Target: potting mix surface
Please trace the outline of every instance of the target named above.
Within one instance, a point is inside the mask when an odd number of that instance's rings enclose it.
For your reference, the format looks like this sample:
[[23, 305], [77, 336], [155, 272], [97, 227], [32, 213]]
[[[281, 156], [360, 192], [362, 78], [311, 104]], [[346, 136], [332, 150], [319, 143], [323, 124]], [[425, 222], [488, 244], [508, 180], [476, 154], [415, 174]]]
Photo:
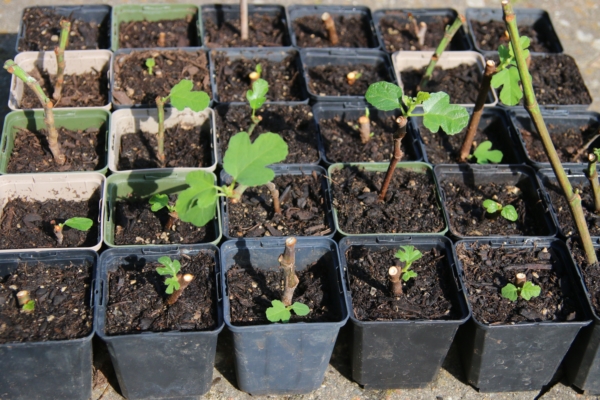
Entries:
[[[384, 81], [392, 82], [393, 80], [389, 74], [387, 65], [383, 62], [376, 65], [364, 64], [359, 63], [350, 65], [330, 65], [330, 64], [307, 67], [308, 81], [309, 91], [318, 96], [364, 96], [370, 84], [375, 82]], [[350, 84], [347, 78], [347, 74], [351, 72], [356, 72], [362, 75], [354, 82]]]
[[309, 15], [297, 18], [293, 20], [292, 24], [296, 40], [296, 45], [303, 48], [308, 47], [316, 48], [331, 47], [358, 48], [365, 48], [372, 47], [369, 39], [372, 35], [369, 21], [366, 16], [337, 14], [332, 12], [330, 15], [334, 22], [339, 41], [334, 45], [332, 44], [327, 31], [322, 20], [321, 15]]
[[196, 15], [190, 14], [185, 18], [171, 20], [149, 21], [145, 20], [141, 21], [136, 21], [122, 22], [119, 26], [119, 48], [142, 48], [165, 47], [186, 47], [199, 46], [199, 40], [196, 25]]
[[[385, 14], [379, 21], [379, 26], [383, 39], [386, 50], [391, 53], [399, 50], [420, 51], [435, 50], [443, 37], [447, 25], [453, 22], [448, 16], [430, 16], [426, 19], [427, 29], [425, 37], [424, 44], [420, 45], [410, 18], [415, 18], [417, 25], [421, 22], [425, 22], [418, 16], [408, 12], [389, 10]], [[467, 50], [465, 49], [455, 49], [452, 41], [448, 49], [453, 50]]]
[[[510, 40], [507, 31], [506, 25], [504, 21], [497, 21], [491, 20], [484, 22], [471, 19], [471, 23], [479, 48], [486, 51], [497, 51], [500, 45], [508, 46]], [[519, 24], [518, 29], [520, 36], [527, 36], [530, 40], [529, 50], [535, 52], [548, 53], [554, 50], [551, 41], [553, 38], [546, 35], [544, 31], [536, 29], [535, 26]]]
[[282, 16], [278, 14], [271, 14], [254, 12], [248, 11], [248, 34], [249, 38], [246, 41], [241, 39], [240, 23], [239, 18], [233, 18], [226, 21], [221, 21], [217, 24], [210, 13], [206, 13], [203, 19], [205, 33], [204, 40], [205, 46], [210, 48], [227, 47], [273, 47], [286, 46], [286, 27], [282, 20]]

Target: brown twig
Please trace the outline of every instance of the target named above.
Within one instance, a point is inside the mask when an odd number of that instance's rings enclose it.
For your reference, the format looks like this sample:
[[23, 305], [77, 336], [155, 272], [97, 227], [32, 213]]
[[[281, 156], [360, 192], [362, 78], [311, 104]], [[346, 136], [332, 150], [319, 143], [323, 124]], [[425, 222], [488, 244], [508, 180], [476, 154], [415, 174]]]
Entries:
[[194, 278], [194, 275], [190, 274], [177, 274], [177, 278], [179, 283], [179, 289], [175, 290], [166, 300], [167, 305], [171, 305], [175, 304], [181, 295], [183, 291], [187, 288]]
[[390, 289], [393, 295], [397, 296], [402, 295], [403, 291], [402, 287], [402, 283], [400, 279], [401, 273], [399, 272], [401, 272], [397, 267], [393, 266], [389, 268], [388, 273], [389, 278], [390, 282]]
[[284, 274], [284, 291], [282, 297], [282, 303], [286, 306], [290, 306], [292, 303], [294, 291], [298, 285], [299, 280], [295, 272], [295, 246], [297, 241], [295, 237], [288, 237], [285, 242], [285, 249], [283, 254], [279, 256], [279, 262]]
[[354, 84], [358, 78], [359, 79], [362, 75], [363, 74], [357, 71], [350, 71], [346, 76], [347, 83], [350, 85], [354, 85]]
[[379, 202], [383, 202], [384, 200], [396, 166], [398, 162], [402, 159], [403, 153], [401, 146], [401, 142], [406, 134], [407, 118], [403, 116], [399, 116], [396, 120], [398, 124], [398, 130], [394, 136], [393, 142], [394, 144], [394, 150], [386, 174], [378, 199]]
[[248, 1], [246, 0], [240, 0], [240, 27], [241, 39], [244, 40], [248, 40], [249, 38], [249, 34], [248, 11]]
[[338, 37], [336, 29], [334, 20], [328, 12], [324, 12], [321, 17], [325, 27], [328, 33], [328, 37], [330, 42], [333, 46], [337, 45], [339, 42], [339, 37]]
[[64, 73], [66, 64], [65, 60], [64, 55], [65, 50], [68, 44], [70, 30], [71, 28], [71, 22], [65, 19], [61, 19], [60, 24], [61, 29], [59, 46], [54, 49], [57, 61], [57, 72], [55, 84], [53, 94], [53, 98], [56, 102], [58, 104], [62, 96], [62, 90], [64, 82]]
[[427, 30], [427, 24], [424, 22], [420, 22], [419, 27], [416, 31], [416, 36], [418, 39], [418, 43], [420, 47], [423, 47], [425, 43], [426, 36]]
[[158, 38], [157, 43], [158, 47], [166, 47], [166, 33], [164, 32], [160, 32]]
[[523, 287], [523, 285], [527, 282], [527, 278], [525, 274], [523, 273], [517, 273], [515, 279], [515, 285], [518, 287]]
[[279, 192], [275, 184], [271, 182], [268, 182], [268, 183], [264, 185], [267, 187], [270, 193], [273, 200], [273, 206], [275, 214], [281, 214], [280, 201], [279, 196]]
[[361, 143], [365, 144], [369, 142], [371, 138], [370, 122], [370, 118], [366, 115], [362, 115], [358, 120]]

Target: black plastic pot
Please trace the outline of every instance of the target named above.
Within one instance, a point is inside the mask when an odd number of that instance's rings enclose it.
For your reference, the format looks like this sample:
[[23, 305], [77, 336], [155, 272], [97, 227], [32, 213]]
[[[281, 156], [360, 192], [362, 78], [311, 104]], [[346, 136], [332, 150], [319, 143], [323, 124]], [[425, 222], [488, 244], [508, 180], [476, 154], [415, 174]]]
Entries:
[[[100, 31], [103, 32], [103, 37], [99, 39], [98, 49], [110, 49], [110, 27], [111, 7], [107, 5], [80, 5], [66, 6], [41, 6], [28, 7], [23, 10], [22, 17], [30, 8], [41, 8], [50, 9], [61, 16], [96, 24], [101, 26]], [[24, 41], [25, 37], [25, 25], [21, 17], [15, 48], [16, 52], [30, 51], [35, 50], [28, 47]], [[56, 21], [56, 26], [57, 34], [60, 35], [59, 21]]]
[[[551, 136], [573, 129], [574, 134], [580, 133], [584, 144], [596, 135], [600, 127], [600, 114], [589, 111], [578, 111], [572, 110], [561, 109], [557, 110], [543, 110], [542, 115]], [[524, 135], [531, 134], [537, 135], [537, 130], [533, 122], [526, 111], [521, 109], [513, 109], [510, 113], [511, 118], [516, 129], [517, 137], [521, 141], [526, 161], [537, 169], [548, 168], [552, 167], [545, 155], [543, 161], [533, 159], [528, 151]], [[583, 162], [587, 162], [587, 154], [592, 152], [593, 148], [600, 147], [600, 138], [597, 138], [589, 144], [586, 151], [584, 151], [580, 157], [580, 162], [575, 162], [561, 157], [562, 166], [566, 168], [577, 167], [581, 167]], [[537, 141], [541, 144], [541, 140], [539, 136]], [[563, 148], [558, 148], [557, 151], [563, 151]]]
[[363, 64], [384, 69], [388, 76], [384, 79], [389, 82], [395, 83], [394, 73], [390, 59], [387, 53], [377, 50], [343, 49], [303, 49], [300, 51], [304, 73], [304, 78], [307, 85], [307, 92], [312, 100], [322, 102], [343, 102], [364, 101], [364, 95], [359, 96], [347, 95], [338, 96], [316, 93], [311, 87], [311, 80], [309, 76], [309, 69], [313, 67], [324, 65], [343, 66], [350, 66], [359, 64]]
[[[327, 177], [327, 173], [322, 167], [313, 165], [297, 165], [271, 165], [270, 168], [275, 172], [275, 176], [286, 175], [294, 175], [298, 176], [315, 174], [319, 177]], [[321, 193], [323, 201], [322, 206], [326, 213], [327, 226], [322, 229], [328, 229], [331, 231], [321, 237], [332, 238], [335, 233], [335, 227], [333, 219], [333, 214], [331, 206], [331, 197], [327, 183], [327, 179], [321, 179]], [[222, 197], [220, 204], [223, 223], [222, 227], [224, 237], [229, 240], [235, 239], [239, 239], [230, 233], [229, 215], [227, 198]], [[223, 170], [220, 176], [220, 185], [230, 185], [233, 179]], [[269, 240], [269, 237], [263, 237], [262, 240]], [[282, 212], [286, 208], [282, 206]], [[280, 187], [280, 193], [283, 193]], [[297, 235], [297, 237], [302, 237]]]
[[[535, 239], [510, 240], [498, 239], [487, 242], [494, 248], [514, 249], [520, 251], [546, 248], [558, 261], [553, 262], [553, 269], [560, 278], [562, 292], [576, 297], [580, 306], [579, 320], [568, 322], [530, 322], [514, 324], [484, 324], [474, 317], [466, 324], [461, 327], [457, 335], [463, 367], [468, 382], [483, 392], [497, 392], [541, 390], [543, 386], [549, 383], [580, 329], [590, 323], [590, 316], [581, 281], [575, 270], [564, 243], [559, 240]], [[457, 242], [456, 246], [465, 245], [469, 249], [478, 240], [465, 240]], [[462, 263], [458, 257], [460, 268]]]
[[[0, 375], [0, 397], [8, 399], [89, 399], [92, 394], [92, 339], [94, 332], [93, 326], [87, 337], [75, 339], [54, 341], [10, 343], [0, 344], [0, 361], [5, 367]], [[91, 263], [95, 271], [98, 256], [95, 251], [85, 250], [57, 251], [48, 251], [9, 253], [3, 254], [0, 260], [0, 276], [7, 276], [17, 269], [18, 264], [27, 263], [35, 266], [39, 261], [54, 268], [75, 267], [84, 263]], [[86, 306], [93, 307], [92, 291], [90, 288], [90, 303]]]
[[332, 240], [324, 238], [298, 238], [296, 246], [296, 270], [300, 271], [321, 260], [327, 263], [330, 288], [336, 310], [340, 317], [338, 322], [295, 323], [246, 326], [234, 326], [231, 322], [226, 273], [235, 264], [262, 270], [275, 270], [279, 269], [278, 256], [283, 253], [285, 237], [267, 240], [247, 239], [226, 242], [221, 246], [222, 260], [222, 281], [225, 323], [233, 335], [236, 376], [239, 389], [254, 395], [287, 395], [308, 393], [320, 387], [340, 328], [345, 324], [348, 318], [348, 310], [346, 302], [347, 293], [340, 266], [337, 245]]
[[[95, 290], [96, 304], [95, 315], [96, 333], [106, 343], [118, 379], [121, 392], [127, 399], [150, 399], [201, 396], [210, 390], [218, 335], [224, 326], [222, 316], [222, 298], [218, 281], [220, 264], [219, 251], [213, 244], [175, 246], [164, 248], [151, 247], [142, 249], [111, 249], [104, 252], [100, 258]], [[106, 313], [109, 291], [109, 273], [126, 264], [143, 265], [148, 262], [155, 262], [159, 257], [167, 255], [174, 258], [193, 255], [202, 252], [213, 255], [215, 264], [215, 284], [217, 288], [217, 298], [213, 299], [218, 309], [217, 325], [213, 330], [198, 332], [147, 332], [136, 334], [110, 336], [105, 333]]]
[[[313, 16], [320, 18], [323, 13], [327, 12], [333, 17], [340, 15], [347, 17], [359, 17], [363, 22], [367, 32], [365, 32], [369, 44], [368, 48], [379, 48], [380, 44], [377, 38], [370, 9], [368, 7], [360, 6], [323, 5], [292, 5], [287, 8], [289, 19], [289, 32], [292, 45], [300, 48], [297, 42], [294, 25], [295, 20], [302, 17]], [[363, 27], [356, 27], [357, 30]], [[328, 47], [337, 47], [335, 46], [325, 46]]]
[[[545, 38], [550, 53], [563, 53], [563, 48], [557, 35], [553, 27], [549, 14], [543, 9], [514, 9], [519, 27], [527, 26], [531, 27], [537, 32], [539, 36]], [[488, 53], [497, 53], [497, 49], [490, 49], [484, 46], [482, 47], [474, 31], [472, 21], [476, 21], [482, 23], [486, 23], [490, 21], [497, 21], [504, 22], [502, 7], [496, 8], [467, 8], [466, 13], [466, 17], [471, 39], [473, 42], [475, 50], [485, 54]]]
[[[375, 122], [399, 116], [399, 110], [391, 111], [380, 111], [364, 102], [348, 102], [344, 103], [318, 103], [313, 106], [313, 113], [319, 129], [321, 147], [320, 145], [321, 159], [328, 165], [339, 162], [344, 162], [348, 163], [361, 161], [347, 158], [340, 160], [333, 160], [327, 157], [327, 150], [329, 146], [335, 146], [335, 143], [328, 144], [326, 139], [323, 134], [322, 121], [339, 117], [340, 123], [347, 126], [346, 123], [350, 124], [357, 125], [357, 121], [365, 112], [365, 108], [369, 107], [370, 119]], [[423, 161], [423, 156], [421, 150], [421, 145], [418, 140], [414, 135], [414, 130], [409, 130], [402, 142], [406, 149], [403, 161]], [[388, 161], [389, 157], [389, 152], [385, 158], [383, 161]], [[356, 130], [356, 136], [359, 136], [358, 130]], [[393, 147], [390, 143], [390, 153]]]
[[[360, 321], [352, 313], [351, 318], [353, 328], [352, 377], [366, 389], [423, 388], [434, 380], [446, 356], [458, 327], [469, 319], [470, 314], [462, 285], [459, 280], [452, 242], [444, 237], [426, 236], [412, 237], [408, 236], [350, 237], [344, 237], [340, 242], [342, 269], [348, 271], [348, 251], [353, 247], [367, 247], [373, 250], [396, 249], [402, 245], [411, 244], [423, 252], [436, 248], [444, 258], [444, 262], [452, 271], [454, 279], [451, 287], [452, 304], [459, 312], [460, 318], [452, 320], [422, 320]], [[353, 310], [351, 290], [349, 289], [348, 306]], [[346, 284], [350, 288], [350, 281]]]
[[[440, 187], [440, 192], [445, 213], [447, 217], [451, 236], [456, 239], [477, 238], [481, 240], [491, 240], [499, 238], [495, 235], [485, 236], [471, 236], [457, 231], [453, 223], [456, 214], [446, 206], [446, 202], [449, 196], [444, 189], [444, 183], [462, 183], [473, 188], [488, 185], [492, 183], [516, 186], [521, 192], [525, 203], [533, 206], [534, 217], [536, 222], [536, 231], [534, 237], [552, 238], [557, 232], [549, 209], [545, 202], [545, 197], [533, 169], [526, 166], [497, 166], [458, 164], [460, 165], [438, 165], [433, 169]], [[475, 198], [468, 201], [477, 202], [482, 202], [486, 199], [482, 197], [481, 199]]]
[[[297, 101], [291, 101], [284, 99], [273, 99], [265, 103], [278, 102], [284, 102], [287, 104], [308, 104], [308, 97], [302, 75], [302, 66], [298, 51], [292, 48], [282, 48], [270, 47], [268, 48], [224, 48], [210, 51], [210, 59], [211, 83], [214, 101], [222, 103], [226, 102], [224, 99], [219, 97], [219, 89], [217, 85], [217, 75], [222, 71], [217, 71], [215, 60], [217, 53], [223, 53], [228, 60], [235, 60], [240, 59], [253, 60], [257, 63], [261, 63], [260, 59], [279, 63], [291, 56], [295, 58], [295, 63], [300, 81], [300, 85], [302, 92], [302, 99]], [[228, 102], [231, 104], [249, 104], [244, 97], [244, 101]], [[248, 81], [248, 89], [252, 88]], [[244, 86], [244, 81], [239, 83]]]
[[[413, 15], [418, 22], [430, 23], [433, 19], [442, 18], [446, 18], [450, 25], [458, 16], [457, 10], [449, 8], [402, 8], [398, 9], [379, 9], [373, 13], [373, 19], [377, 35], [382, 48], [390, 53], [404, 49], [394, 48], [385, 43], [381, 22], [384, 19], [391, 19], [400, 22], [407, 23], [409, 14]], [[461, 28], [454, 36], [449, 46], [445, 51], [463, 51], [474, 50], [465, 29]]]

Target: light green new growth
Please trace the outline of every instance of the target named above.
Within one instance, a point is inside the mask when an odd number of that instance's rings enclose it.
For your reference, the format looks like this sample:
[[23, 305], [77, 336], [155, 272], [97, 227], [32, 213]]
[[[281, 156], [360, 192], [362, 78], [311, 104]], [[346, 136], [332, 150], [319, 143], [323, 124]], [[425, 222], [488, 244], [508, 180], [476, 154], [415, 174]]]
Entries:
[[63, 231], [64, 225], [74, 229], [82, 231], [87, 231], [93, 226], [93, 222], [91, 219], [83, 217], [74, 217], [68, 219], [62, 223], [54, 224], [54, 233], [57, 239], [58, 244], [61, 245], [63, 240]]
[[499, 203], [491, 199], [487, 199], [483, 201], [483, 206], [489, 214], [493, 214], [500, 211], [502, 217], [510, 221], [515, 222], [518, 218], [518, 214], [514, 206], [510, 205], [503, 206]]
[[251, 119], [252, 125], [248, 129], [249, 136], [251, 135], [256, 125], [260, 122], [260, 118], [256, 116], [256, 111], [265, 103], [266, 99], [266, 95], [268, 91], [269, 87], [268, 82], [262, 79], [258, 79], [252, 83], [252, 89], [246, 92], [246, 97], [252, 110]]
[[422, 253], [412, 245], [401, 246], [401, 248], [393, 255], [401, 261], [405, 263], [405, 266], [401, 270], [402, 274], [401, 278], [406, 282], [412, 278], [417, 277], [417, 273], [411, 270], [412, 263], [418, 260], [422, 257]]
[[271, 300], [272, 307], [267, 308], [266, 313], [267, 319], [271, 322], [278, 322], [280, 321], [285, 323], [289, 321], [291, 317], [291, 310], [294, 311], [296, 315], [300, 316], [304, 316], [308, 314], [310, 310], [308, 306], [304, 304], [299, 302], [295, 302], [291, 305], [286, 307], [280, 300]]
[[148, 73], [149, 75], [153, 75], [153, 69], [155, 66], [155, 59], [153, 58], [147, 58], [145, 62], [145, 66], [148, 68]]
[[478, 164], [499, 163], [502, 161], [503, 155], [502, 151], [498, 150], [491, 150], [492, 145], [492, 141], [485, 141], [479, 144], [471, 157], [475, 157]]
[[169, 199], [168, 195], [164, 194], [154, 194], [149, 200], [149, 204], [151, 205], [151, 209], [154, 213], [166, 207], [170, 213], [175, 211], [175, 207], [169, 204]]
[[[500, 62], [496, 69], [491, 81], [491, 86], [496, 89], [502, 87], [499, 94], [500, 100], [505, 104], [511, 106], [517, 105], [523, 97], [523, 91], [522, 91], [519, 72], [516, 66], [516, 60], [512, 45], [510, 42], [508, 46], [502, 45], [499, 46], [498, 51]], [[522, 35], [519, 39], [523, 52], [524, 57], [528, 58], [530, 54], [528, 48], [530, 44], [530, 39]]]
[[157, 267], [156, 270], [159, 275], [163, 276], [167, 276], [164, 283], [167, 287], [164, 293], [171, 294], [176, 290], [179, 290], [180, 284], [177, 275], [181, 268], [180, 262], [177, 260], [172, 260], [167, 256], [161, 256], [157, 261], [164, 266], [162, 267]]
[[24, 304], [22, 306], [22, 310], [25, 312], [31, 312], [35, 310], [35, 300], [31, 299], [33, 300], [30, 300]]
[[262, 67], [260, 63], [258, 63], [255, 68], [255, 72], [258, 74], [258, 78], [260, 78], [262, 73]]
[[522, 287], [518, 287], [511, 283], [509, 283], [504, 287], [502, 288], [501, 293], [502, 297], [506, 298], [512, 301], [516, 301], [519, 295], [528, 302], [531, 298], [540, 296], [541, 290], [540, 286], [534, 284], [528, 281], [524, 283]]

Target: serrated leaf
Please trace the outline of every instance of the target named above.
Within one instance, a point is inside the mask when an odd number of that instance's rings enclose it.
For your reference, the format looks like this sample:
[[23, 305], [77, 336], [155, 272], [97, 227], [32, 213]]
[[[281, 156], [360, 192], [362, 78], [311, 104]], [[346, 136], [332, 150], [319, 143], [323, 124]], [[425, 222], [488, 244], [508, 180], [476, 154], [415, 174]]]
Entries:
[[501, 293], [502, 297], [506, 298], [512, 301], [516, 301], [518, 296], [518, 291], [516, 287], [516, 286], [511, 283], [509, 283], [504, 287], [502, 288]]
[[179, 290], [180, 286], [178, 279], [175, 277], [166, 278], [164, 284], [168, 286], [165, 290], [165, 293], [170, 294], [172, 294], [174, 290]]
[[[530, 45], [530, 38], [526, 36], [520, 36], [519, 39], [520, 46], [523, 51], [523, 55], [524, 59], [528, 58], [530, 54], [529, 50], [528, 49]], [[510, 41], [509, 46], [509, 53], [511, 60], [511, 64], [516, 65], [516, 61], [514, 51], [512, 44]]]
[[436, 133], [441, 127], [447, 135], [453, 135], [462, 131], [468, 123], [469, 115], [465, 107], [450, 104], [450, 99], [449, 95], [443, 92], [431, 93], [429, 99], [423, 103], [423, 108], [424, 112], [423, 123], [432, 133]]
[[149, 199], [149, 203], [151, 206], [151, 211], [156, 212], [163, 208], [167, 206], [169, 201], [169, 197], [165, 194], [155, 194]]
[[482, 204], [488, 213], [492, 214], [502, 209], [502, 205], [499, 203], [490, 199], [485, 199]]
[[257, 72], [259, 76], [262, 74], [262, 67], [260, 63], [258, 63], [255, 68], [255, 72]]
[[196, 112], [201, 111], [208, 107], [210, 100], [208, 94], [202, 91], [192, 91], [193, 87], [193, 83], [191, 80], [183, 79], [170, 90], [170, 102], [173, 107], [182, 112], [187, 107]]
[[417, 277], [417, 273], [411, 270], [408, 270], [402, 274], [402, 279], [406, 282], [412, 278], [416, 278]]
[[422, 257], [422, 253], [412, 245], [407, 245], [403, 246], [395, 253], [395, 257], [401, 261], [410, 264], [415, 261]]
[[300, 316], [304, 316], [310, 313], [310, 308], [306, 305], [302, 303], [298, 302], [294, 302], [290, 307], [294, 311], [296, 315]]
[[214, 184], [214, 180], [213, 175], [205, 171], [194, 171], [186, 174], [186, 182], [190, 187], [179, 193], [175, 206], [175, 210], [182, 221], [191, 223], [199, 227], [205, 225], [214, 218], [216, 212], [217, 194], [217, 190]]
[[431, 94], [427, 92], [421, 92], [421, 91], [417, 93], [417, 95], [416, 100], [417, 104], [421, 104], [426, 101], [431, 97]]
[[266, 309], [266, 316], [269, 321], [274, 322], [282, 321], [283, 322], [288, 322], [291, 317], [290, 311], [285, 307], [281, 301], [277, 300], [271, 301], [272, 307]]
[[288, 151], [287, 143], [277, 134], [269, 132], [261, 134], [252, 144], [249, 135], [245, 132], [239, 132], [230, 139], [228, 148], [223, 159], [223, 168], [230, 175], [240, 184], [248, 186], [256, 186], [263, 185], [269, 182], [274, 178], [274, 171], [266, 167], [268, 165], [282, 161], [287, 157]]
[[517, 68], [511, 67], [512, 68], [505, 69], [493, 75], [491, 82], [491, 86], [494, 88], [502, 87], [499, 95], [500, 99], [504, 104], [512, 106], [517, 105], [524, 95], [520, 84], [520, 76]]
[[181, 266], [179, 260], [171, 260], [171, 258], [167, 256], [163, 256], [159, 258], [156, 261], [163, 265], [163, 267], [157, 267], [156, 270], [159, 275], [169, 275], [175, 277], [180, 270]]
[[527, 281], [523, 286], [521, 289], [520, 294], [522, 298], [528, 301], [532, 298], [534, 297], [538, 297], [539, 296], [541, 292], [541, 288], [531, 282]]
[[255, 110], [259, 109], [263, 105], [266, 100], [266, 95], [268, 91], [268, 82], [263, 79], [259, 79], [252, 83], [252, 89], [247, 91], [246, 96], [247, 99], [251, 108]]
[[377, 109], [384, 111], [388, 111], [401, 108], [400, 99], [403, 98], [403, 91], [399, 86], [389, 82], [378, 82], [370, 85], [365, 95], [366, 100]]
[[516, 210], [514, 206], [510, 205], [507, 205], [503, 207], [501, 212], [501, 216], [510, 221], [514, 222], [518, 219], [518, 215]]
[[502, 151], [498, 150], [491, 150], [492, 145], [491, 141], [484, 141], [477, 147], [473, 154], [476, 159], [478, 164], [499, 163], [502, 161], [503, 155]]
[[82, 217], [74, 217], [66, 220], [63, 224], [64, 225], [77, 230], [83, 231], [87, 231], [93, 226], [93, 222], [91, 219]]

